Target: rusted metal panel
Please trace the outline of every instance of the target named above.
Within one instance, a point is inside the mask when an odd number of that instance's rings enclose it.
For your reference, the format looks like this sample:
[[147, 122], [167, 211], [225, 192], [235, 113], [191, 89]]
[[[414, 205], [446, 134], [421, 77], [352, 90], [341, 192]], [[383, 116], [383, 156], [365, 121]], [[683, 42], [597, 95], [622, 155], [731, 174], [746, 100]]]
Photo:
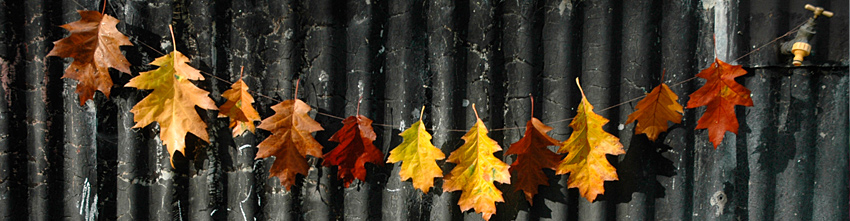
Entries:
[[[530, 95], [535, 97], [533, 116], [554, 127], [551, 136], [562, 141], [570, 136], [569, 122], [581, 97], [573, 82], [578, 76], [597, 113], [611, 120], [604, 128], [621, 139], [627, 154], [609, 157], [621, 180], [605, 183], [606, 192], [591, 204], [567, 187], [566, 176], [547, 171], [551, 186], [541, 186], [532, 206], [511, 185], [498, 185], [507, 202], [497, 204], [497, 220], [848, 220], [850, 187], [850, 116], [848, 112], [848, 1], [665, 1], [547, 0], [525, 1], [444, 0], [410, 1], [397, 0], [151, 1], [106, 1], [105, 11], [122, 21], [117, 28], [130, 37], [134, 46], [122, 48], [132, 65], [133, 75], [152, 69], [147, 63], [176, 47], [192, 59], [191, 65], [212, 76], [196, 83], [218, 101], [231, 82], [241, 78], [257, 93], [255, 106], [263, 118], [273, 114], [269, 106], [294, 97], [295, 83], [301, 79], [298, 97], [322, 113], [338, 117], [355, 115], [361, 95], [360, 113], [376, 121], [377, 145], [385, 155], [403, 140], [397, 134], [417, 120], [424, 105], [424, 123], [433, 129], [433, 143], [447, 155], [463, 143], [460, 135], [474, 123], [473, 102], [494, 138], [504, 150], [520, 138], [523, 124], [532, 115]], [[210, 144], [189, 136], [187, 154], [174, 156], [175, 169], [157, 135], [159, 126], [135, 128], [130, 110], [147, 92], [122, 87], [132, 76], [113, 71], [114, 88], [108, 100], [101, 95], [81, 106], [73, 91], [77, 82], [60, 78], [70, 60], [45, 56], [54, 42], [68, 34], [57, 26], [78, 19], [76, 9], [102, 10], [103, 1], [7, 1], [0, 2], [0, 203], [0, 218], [9, 220], [92, 219], [149, 220], [481, 220], [480, 215], [458, 210], [459, 192], [443, 192], [441, 179], [427, 195], [398, 179], [398, 164], [368, 165], [369, 176], [347, 188], [336, 178], [337, 168], [321, 167], [321, 159], [310, 157], [310, 173], [288, 192], [267, 173], [274, 159], [255, 159], [256, 145], [269, 135], [265, 130], [232, 139], [227, 120], [214, 111], [199, 112], [209, 126]], [[755, 106], [735, 108], [740, 126], [738, 135], [729, 133], [716, 150], [708, 140], [706, 130], [693, 130], [704, 108], [686, 109], [682, 124], [674, 125], [655, 142], [634, 133], [634, 125], [623, 125], [639, 97], [661, 82], [668, 83], [683, 105], [704, 80], [687, 81], [716, 58], [743, 66], [750, 73], [737, 80], [751, 90]], [[801, 68], [790, 66], [790, 57], [781, 54], [779, 44], [791, 36], [767, 45], [812, 15], [802, 7], [809, 2], [835, 12], [833, 18], [818, 18], [812, 53]], [[338, 145], [327, 140], [342, 125], [339, 118], [313, 113], [325, 130], [314, 134], [327, 152]], [[168, 24], [175, 26], [176, 45], [171, 41]], [[440, 161], [446, 173], [455, 165]], [[509, 164], [515, 158], [495, 153]]]

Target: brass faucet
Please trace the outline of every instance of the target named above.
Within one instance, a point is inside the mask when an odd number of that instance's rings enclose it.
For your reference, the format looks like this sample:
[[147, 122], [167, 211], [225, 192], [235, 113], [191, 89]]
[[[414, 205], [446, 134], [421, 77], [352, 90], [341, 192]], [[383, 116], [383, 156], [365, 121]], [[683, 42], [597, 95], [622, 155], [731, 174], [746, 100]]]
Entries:
[[832, 17], [834, 13], [829, 11], [825, 11], [823, 7], [817, 7], [807, 3], [804, 8], [813, 12], [813, 17], [809, 18], [807, 22], [798, 30], [795, 38], [791, 41], [783, 43], [780, 50], [784, 53], [789, 54], [794, 54], [793, 63], [794, 66], [800, 66], [805, 56], [810, 55], [811, 50], [811, 46], [809, 43], [812, 37], [815, 33], [815, 20], [821, 15], [828, 17]]

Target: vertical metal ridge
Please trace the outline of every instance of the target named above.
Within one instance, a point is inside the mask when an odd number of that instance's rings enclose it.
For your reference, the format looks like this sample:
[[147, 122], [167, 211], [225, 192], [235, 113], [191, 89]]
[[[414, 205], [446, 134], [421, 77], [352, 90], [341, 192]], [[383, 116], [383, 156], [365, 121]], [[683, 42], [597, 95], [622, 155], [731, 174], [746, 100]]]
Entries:
[[[464, 67], [458, 64], [456, 20], [457, 12], [454, 0], [435, 0], [427, 2], [426, 16], [427, 24], [427, 47], [428, 69], [432, 77], [430, 84], [431, 92], [430, 101], [432, 105], [426, 113], [431, 113], [424, 117], [426, 123], [426, 128], [434, 128], [432, 143], [437, 147], [441, 149], [446, 157], [458, 146], [459, 134], [448, 130], [458, 128], [463, 124], [457, 120], [464, 118], [457, 116], [458, 112], [467, 113], [460, 105], [462, 100], [454, 96], [457, 91], [459, 69]], [[437, 179], [429, 195], [432, 195], [432, 205], [427, 219], [432, 220], [446, 221], [460, 218], [459, 208], [456, 204], [459, 195], [452, 192], [443, 192], [443, 179]], [[453, 167], [443, 159], [441, 168], [446, 175]]]
[[[503, 26], [499, 28], [506, 31], [501, 32], [503, 59], [502, 67], [504, 78], [505, 91], [502, 91], [504, 104], [500, 105], [491, 103], [489, 108], [501, 109], [504, 120], [504, 127], [524, 127], [526, 122], [532, 117], [532, 105], [529, 95], [533, 92], [535, 76], [540, 68], [534, 56], [539, 54], [537, 45], [539, 42], [535, 35], [537, 31], [534, 26], [537, 1], [504, 1], [500, 16]], [[530, 216], [530, 207], [523, 192], [517, 190], [515, 185], [500, 185], [505, 201], [497, 204], [497, 212], [492, 219], [498, 220], [528, 220]], [[502, 132], [503, 136], [499, 143], [502, 147], [503, 161], [509, 165], [514, 161], [515, 157], [504, 155], [511, 145], [520, 139], [524, 135], [524, 130], [506, 130]]]
[[[96, 104], [95, 99], [83, 104], [79, 103], [79, 96], [75, 91], [78, 81], [70, 79], [63, 79], [61, 83], [63, 87], [61, 93], [63, 97], [62, 104], [64, 110], [63, 119], [63, 131], [62, 160], [61, 167], [63, 176], [61, 181], [63, 185], [62, 189], [64, 206], [62, 215], [67, 219], [74, 220], [96, 220], [98, 213], [98, 187], [99, 181], [97, 171], [97, 146], [96, 139], [97, 135]], [[70, 4], [70, 2], [62, 2], [62, 23], [66, 24], [80, 19], [80, 15], [74, 9], [80, 6]], [[82, 7], [91, 8], [96, 8], [92, 1]], [[103, 93], [95, 93], [95, 96], [103, 96]], [[67, 65], [61, 65], [63, 72]]]
[[[575, 115], [574, 104], [579, 101], [578, 88], [571, 86], [575, 78], [580, 75], [580, 62], [579, 57], [580, 40], [576, 36], [580, 26], [576, 25], [577, 21], [576, 10], [576, 2], [569, 0], [546, 0], [543, 10], [542, 44], [543, 62], [541, 85], [541, 94], [537, 95], [537, 108], [543, 122], [557, 121], [569, 118]], [[569, 202], [575, 202], [581, 197], [573, 194], [567, 187], [568, 175], [554, 175], [554, 170], [549, 175], [549, 186], [540, 186], [539, 193], [544, 200], [542, 204], [536, 200], [531, 213], [541, 220], [573, 220], [577, 219], [576, 205]], [[568, 139], [571, 130], [568, 125], [568, 120], [548, 125], [554, 128], [548, 135], [561, 141]], [[552, 146], [550, 150], [557, 151], [561, 146]], [[550, 216], [546, 217], [547, 209]]]
[[[745, 121], [740, 122], [740, 133], [745, 145], [738, 148], [746, 148], [748, 159], [748, 191], [746, 200], [749, 220], [774, 220], [774, 209], [775, 187], [777, 182], [772, 161], [778, 154], [772, 149], [777, 148], [773, 140], [778, 138], [776, 129], [777, 125], [775, 109], [772, 101], [776, 99], [777, 85], [774, 85], [776, 77], [782, 74], [776, 71], [759, 69], [752, 72], [752, 76], [747, 78], [744, 85], [752, 91], [753, 107], [749, 108]], [[771, 1], [742, 5], [741, 15], [745, 12], [744, 7], [749, 8], [746, 19], [750, 19], [751, 23], [748, 27], [749, 31], [747, 45], [757, 47], [782, 34], [780, 30], [780, 20], [778, 16], [771, 16], [780, 14], [780, 3]], [[767, 47], [743, 60], [750, 65], [761, 64], [779, 63], [778, 54], [778, 47]]]
[[48, 205], [49, 189], [48, 181], [49, 177], [48, 147], [47, 84], [47, 69], [46, 64], [47, 44], [49, 40], [45, 38], [47, 32], [44, 27], [47, 21], [45, 17], [45, 3], [41, 1], [25, 1], [24, 6], [24, 13], [25, 19], [23, 40], [26, 45], [24, 55], [25, 59], [25, 98], [27, 107], [26, 116], [27, 137], [26, 148], [26, 168], [28, 176], [26, 182], [28, 208], [26, 212], [30, 220], [47, 220], [50, 212]]
[[[334, 47], [342, 37], [338, 33], [336, 19], [339, 14], [335, 4], [331, 0], [303, 1], [296, 12], [304, 15], [302, 26], [305, 32], [303, 62], [301, 69], [304, 81], [303, 88], [305, 96], [304, 102], [316, 107], [317, 111], [342, 116], [344, 92], [340, 92], [337, 88], [340, 87], [337, 55], [343, 49]], [[328, 220], [341, 219], [344, 215], [344, 201], [342, 184], [337, 178], [337, 168], [322, 167], [318, 163], [316, 170], [312, 170], [305, 180], [305, 184], [302, 188], [303, 202], [302, 212], [304, 220]], [[315, 134], [315, 138], [325, 147], [323, 152], [328, 152], [338, 144], [327, 140], [342, 127], [340, 120], [317, 115], [316, 120], [324, 126], [324, 131], [320, 131]]]
[[[654, 142], [649, 140], [646, 135], [634, 134], [637, 122], [626, 124], [629, 115], [635, 111], [637, 102], [630, 102], [619, 107], [619, 119], [613, 119], [609, 124], [616, 125], [620, 141], [624, 146], [626, 153], [618, 156], [619, 162], [617, 169], [619, 181], [612, 183], [616, 190], [616, 195], [610, 197], [616, 204], [617, 219], [654, 220], [654, 199], [663, 187], [655, 180], [656, 176], [664, 173], [663, 169], [672, 167], [669, 160], [663, 158], [657, 149], [665, 149], [658, 141]], [[644, 95], [657, 86], [662, 74], [661, 66], [660, 31], [660, 1], [626, 1], [622, 6], [622, 26], [620, 60], [620, 73], [619, 88], [619, 102], [624, 102]]]
[[[383, 75], [382, 90], [376, 90], [384, 99], [384, 105], [377, 107], [375, 111], [383, 111], [383, 122], [393, 126], [389, 128], [379, 128], [384, 136], [379, 140], [383, 145], [378, 145], [387, 159], [389, 152], [404, 140], [398, 134], [417, 121], [424, 99], [423, 86], [427, 84], [422, 78], [424, 60], [415, 59], [424, 46], [417, 43], [415, 37], [422, 36], [424, 28], [414, 20], [420, 11], [422, 4], [413, 1], [399, 0], [387, 1], [384, 36], [386, 51], [380, 55], [385, 56]], [[386, 185], [382, 193], [383, 197], [382, 220], [408, 220], [419, 219], [417, 210], [411, 205], [420, 204], [422, 198], [419, 190], [414, 189], [410, 181], [401, 181], [399, 175], [400, 163], [386, 164], [384, 169], [388, 174]]]
[[[663, 82], [669, 84], [672, 91], [679, 96], [678, 102], [684, 106], [688, 100], [688, 96], [695, 88], [693, 82], [677, 85], [672, 84], [691, 78], [699, 72], [697, 57], [701, 41], [699, 28], [701, 20], [698, 2], [663, 1], [662, 10], [661, 33], [661, 57], [662, 67], [667, 73]], [[693, 110], [686, 110], [682, 120], [682, 124], [671, 126], [665, 136], [659, 138], [662, 144], [659, 151], [663, 157], [671, 161], [673, 168], [664, 176], [655, 176], [664, 188], [664, 198], [656, 199], [655, 206], [655, 219], [662, 220], [690, 220], [693, 216], [693, 206], [692, 197], [694, 173], [693, 161], [694, 155], [693, 135], [697, 116]]]
[[[225, 214], [229, 214], [223, 205], [223, 192], [234, 188], [222, 183], [221, 162], [218, 150], [231, 147], [230, 132], [226, 120], [217, 119], [217, 113], [208, 111], [198, 112], [207, 123], [207, 131], [210, 136], [209, 143], [199, 141], [188, 157], [188, 170], [187, 174], [188, 184], [184, 193], [178, 193], [184, 198], [188, 196], [186, 216], [191, 220], [211, 220], [215, 217], [220, 219]], [[222, 76], [219, 66], [214, 59], [217, 49], [221, 47], [216, 36], [223, 32], [214, 32], [215, 19], [211, 15], [216, 14], [214, 5], [207, 1], [178, 1], [179, 6], [175, 6], [183, 16], [176, 20], [175, 29], [175, 34], [184, 44], [178, 46], [187, 48], [182, 52], [191, 58], [191, 66], [205, 73]], [[217, 85], [230, 86], [209, 76], [204, 76], [206, 80], [197, 82], [200, 88], [210, 91], [210, 97], [216, 98], [222, 92]]]
[[[263, 72], [263, 78], [259, 81], [261, 85], [256, 91], [261, 91], [265, 94], [282, 101], [295, 98], [294, 92], [295, 82], [299, 75], [299, 62], [302, 55], [301, 50], [298, 46], [298, 42], [303, 35], [303, 29], [298, 28], [297, 23], [298, 15], [295, 11], [296, 2], [288, 0], [268, 1], [268, 19], [271, 23], [272, 29], [264, 38], [264, 42], [259, 44], [267, 45], [268, 49], [262, 56], [265, 66], [265, 70], [253, 70], [258, 73]], [[293, 220], [306, 219], [302, 216], [295, 216], [302, 212], [296, 205], [303, 190], [307, 188], [307, 182], [313, 181], [302, 175], [302, 182], [295, 185], [288, 191], [280, 184], [280, 180], [275, 177], [269, 177], [269, 170], [273, 166], [273, 161], [270, 157], [262, 160], [256, 160], [262, 167], [258, 168], [261, 172], [257, 174], [259, 187], [254, 191], [263, 191], [258, 198], [258, 206], [262, 213], [259, 217], [265, 219]], [[265, 118], [275, 114], [270, 107], [279, 103], [259, 96], [254, 96], [256, 101], [254, 106], [261, 116]], [[317, 171], [315, 160], [307, 160], [312, 164], [309, 171]], [[301, 80], [301, 90], [306, 91], [307, 81]], [[258, 129], [257, 134], [263, 134], [262, 130]], [[315, 104], [307, 102], [311, 105], [315, 108]], [[301, 99], [305, 99], [302, 94]]]
[[[615, 82], [619, 77], [618, 69], [614, 65], [619, 58], [614, 58], [617, 53], [614, 43], [615, 35], [619, 34], [615, 29], [615, 16], [620, 16], [614, 13], [614, 4], [607, 0], [599, 0], [601, 1], [583, 2], [579, 6], [583, 9], [582, 46], [582, 65], [581, 84], [588, 101], [595, 107], [594, 112], [608, 119], [619, 119], [615, 109], [604, 111], [600, 109], [613, 105], [617, 99], [619, 91]], [[591, 203], [585, 199], [579, 199], [579, 219], [606, 220], [608, 215], [615, 214], [615, 209], [612, 205], [616, 191], [610, 181], [605, 184], [605, 193], [597, 197], [596, 201]], [[602, 127], [611, 134], [616, 129], [618, 122], [611, 121]], [[616, 167], [616, 157], [608, 157], [608, 161]]]
[[[344, 108], [344, 114], [339, 117], [356, 116], [358, 105], [360, 109], [359, 114], [371, 119], [376, 122], [382, 122], [386, 119], [380, 111], [384, 111], [387, 107], [376, 108], [379, 99], [384, 93], [373, 93], [372, 70], [369, 60], [379, 57], [370, 52], [370, 44], [380, 44], [380, 40], [369, 41], [374, 22], [372, 18], [376, 7], [371, 2], [359, 1], [354, 1], [346, 3], [344, 27], [337, 33], [345, 33], [338, 36], [340, 45], [345, 45], [341, 48], [345, 53], [344, 58], [340, 55], [339, 62], [345, 67], [344, 72], [332, 73], [337, 77], [344, 80], [346, 85]], [[355, 179], [348, 188], [344, 188], [343, 203], [344, 208], [343, 219], [366, 220], [377, 219], [372, 211], [377, 211], [374, 207], [386, 208], [390, 205], [381, 205], [381, 187], [376, 180], [375, 173], [384, 170], [379, 166], [368, 163], [364, 166], [367, 170], [366, 180]], [[378, 140], [390, 140], [386, 136], [393, 134], [383, 132], [390, 129], [372, 125]], [[372, 143], [381, 151], [380, 144], [377, 140]], [[340, 148], [337, 143], [333, 143], [333, 148]], [[389, 81], [390, 76], [384, 76], [384, 80]], [[338, 177], [335, 172], [332, 177]]]
[[[148, 207], [148, 219], [167, 220], [181, 219], [185, 214], [182, 210], [183, 203], [178, 203], [175, 179], [179, 174], [172, 168], [169, 154], [158, 133], [162, 129], [157, 122], [156, 126], [152, 124], [141, 130], [149, 134], [150, 138], [145, 141], [147, 169], [147, 178], [150, 182], [150, 186], [148, 190], [148, 204], [140, 204]], [[149, 1], [141, 6], [148, 10], [149, 16], [143, 19], [148, 30], [158, 37], [150, 40], [160, 43], [160, 45], [151, 45], [166, 54], [181, 48], [185, 48], [185, 42], [172, 42], [169, 26], [173, 21], [173, 11], [172, 2], [163, 0], [157, 1]], [[180, 165], [186, 161], [175, 160], [175, 165]], [[175, 158], [186, 154], [175, 154]], [[155, 58], [163, 55], [157, 54], [152, 56]], [[152, 70], [158, 67], [151, 67], [147, 70]]]

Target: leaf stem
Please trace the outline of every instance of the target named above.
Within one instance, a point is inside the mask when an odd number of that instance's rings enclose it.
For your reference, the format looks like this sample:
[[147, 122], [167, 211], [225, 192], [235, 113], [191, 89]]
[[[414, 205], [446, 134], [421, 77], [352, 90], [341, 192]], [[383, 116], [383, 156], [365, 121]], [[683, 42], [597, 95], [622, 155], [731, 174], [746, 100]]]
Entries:
[[[175, 40], [173, 28], [171, 24], [169, 24], [169, 30], [171, 34], [172, 40], [172, 44], [173, 50], [172, 54], [175, 50], [176, 52], [176, 40]], [[176, 58], [172, 57], [172, 68], [175, 68], [176, 71]]]
[[530, 92], [529, 95], [531, 103], [531, 118], [534, 118], [534, 99], [532, 94]]
[[576, 81], [576, 82], [581, 93], [583, 97], [587, 97], [586, 96], [584, 93], [579, 81], [579, 79], [577, 76]]
[[475, 105], [473, 102], [472, 107], [472, 108], [474, 112], [477, 119], [481, 119], [480, 118], [478, 114], [476, 107], [475, 109]]
[[424, 110], [425, 106], [423, 105], [421, 109], [419, 120], [419, 121], [423, 121], [422, 120], [424, 114]]
[[300, 82], [300, 78], [299, 77], [296, 81], [295, 91], [293, 97], [295, 99], [297, 99], [298, 91]]
[[241, 66], [240, 72], [240, 76], [239, 79], [241, 80], [243, 77], [244, 70], [244, 66]]
[[361, 95], [358, 100], [356, 111], [356, 114], [359, 120], [360, 113], [359, 115], [360, 108], [360, 104], [362, 103], [362, 95]]
[[103, 0], [102, 12], [100, 13], [103, 15], [105, 14], [105, 10], [107, 2], [107, 0]]

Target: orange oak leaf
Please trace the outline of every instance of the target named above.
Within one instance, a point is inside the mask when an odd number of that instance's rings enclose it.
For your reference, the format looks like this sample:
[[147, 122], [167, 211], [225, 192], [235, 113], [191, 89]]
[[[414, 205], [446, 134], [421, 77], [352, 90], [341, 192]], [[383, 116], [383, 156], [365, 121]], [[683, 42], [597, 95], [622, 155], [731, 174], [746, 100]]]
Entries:
[[518, 141], [511, 145], [505, 154], [510, 155], [514, 154], [518, 156], [510, 166], [512, 184], [517, 191], [523, 191], [529, 203], [533, 204], [533, 196], [538, 193], [538, 185], [549, 185], [548, 178], [542, 171], [545, 168], [554, 170], [561, 158], [561, 156], [546, 148], [549, 146], [559, 145], [558, 141], [545, 134], [553, 129], [539, 121], [537, 118], [532, 118], [527, 123], [524, 136]]
[[376, 135], [373, 130], [372, 125], [372, 120], [362, 115], [347, 117], [343, 122], [344, 126], [331, 137], [330, 141], [341, 143], [337, 147], [324, 155], [323, 165], [328, 167], [333, 166], [338, 166], [338, 178], [343, 180], [345, 188], [348, 188], [355, 178], [364, 181], [366, 177], [366, 172], [365, 163], [369, 162], [377, 165], [384, 166], [383, 153], [374, 146], [372, 142], [376, 139]]
[[79, 81], [76, 91], [79, 95], [80, 105], [84, 104], [87, 100], [92, 99], [96, 90], [102, 91], [108, 98], [113, 84], [108, 71], [110, 67], [125, 73], [130, 74], [130, 64], [121, 52], [118, 46], [133, 45], [126, 36], [119, 32], [116, 27], [119, 20], [108, 15], [104, 15], [96, 11], [85, 11], [79, 10], [80, 20], [60, 26], [70, 32], [70, 36], [54, 42], [54, 47], [47, 56], [69, 57], [74, 59], [61, 78], [71, 78]]
[[141, 73], [129, 81], [125, 86], [145, 90], [153, 90], [150, 94], [138, 103], [131, 109], [136, 123], [132, 128], [139, 128], [144, 127], [154, 122], [158, 122], [160, 126], [160, 138], [170, 154], [172, 166], [175, 152], [179, 151], [185, 154], [185, 136], [190, 133], [205, 141], [209, 141], [206, 124], [200, 117], [195, 109], [195, 106], [210, 110], [217, 110], [214, 101], [208, 96], [209, 92], [195, 86], [190, 80], [200, 80], [204, 79], [198, 70], [188, 65], [189, 59], [177, 50], [158, 58], [150, 63], [160, 67], [155, 70]]
[[232, 128], [232, 136], [235, 137], [241, 135], [247, 130], [253, 133], [255, 130], [254, 121], [259, 121], [260, 119], [259, 115], [252, 105], [254, 101], [253, 97], [248, 92], [248, 86], [241, 79], [231, 85], [231, 89], [226, 91], [221, 95], [228, 100], [223, 105], [219, 107], [219, 117], [230, 117], [230, 123], [229, 127]]
[[[582, 99], [577, 111], [577, 115], [570, 124], [574, 131], [568, 140], [563, 142], [558, 153], [569, 153], [559, 164], [556, 173], [561, 174], [569, 173], [568, 188], [578, 188], [581, 195], [592, 203], [599, 194], [604, 194], [604, 181], [618, 180], [616, 169], [606, 160], [606, 154], [616, 155], [625, 154], [623, 146], [615, 136], [606, 132], [602, 128], [609, 120], [593, 112], [593, 107], [587, 100], [582, 89]], [[578, 84], [578, 77], [575, 82]]]
[[690, 99], [686, 108], [694, 108], [702, 106], [708, 106], [702, 117], [698, 120], [698, 124], [694, 129], [708, 129], [709, 133], [709, 139], [714, 145], [715, 150], [722, 141], [726, 131], [732, 132], [736, 134], [739, 126], [734, 109], [734, 105], [753, 106], [753, 102], [750, 96], [750, 90], [736, 82], [734, 78], [745, 75], [747, 72], [743, 69], [741, 65], [730, 65], [716, 58], [711, 66], [701, 71], [697, 76], [707, 80], [705, 85], [690, 95]]
[[275, 160], [270, 170], [270, 177], [277, 176], [284, 187], [289, 191], [295, 183], [296, 174], [307, 175], [310, 166], [307, 161], [306, 155], [322, 158], [322, 147], [314, 138], [311, 133], [323, 130], [320, 124], [311, 118], [308, 113], [311, 109], [309, 105], [298, 99], [291, 99], [272, 106], [275, 114], [263, 120], [258, 128], [272, 132], [273, 133], [259, 144], [256, 159], [265, 158], [274, 156]]
[[412, 178], [414, 187], [421, 190], [425, 193], [428, 193], [429, 189], [433, 186], [434, 178], [443, 176], [443, 172], [435, 161], [446, 158], [442, 151], [434, 146], [430, 141], [432, 137], [426, 130], [421, 119], [399, 134], [404, 139], [402, 143], [391, 151], [387, 161], [389, 163], [402, 162], [399, 173], [401, 181]]
[[626, 124], [629, 124], [636, 120], [638, 120], [635, 130], [635, 134], [644, 133], [651, 141], [655, 141], [660, 133], [668, 130], [668, 121], [675, 123], [681, 123], [683, 108], [677, 101], [678, 97], [666, 84], [662, 83], [654, 88], [651, 92], [647, 94], [645, 98], [638, 102], [636, 109], [638, 109], [629, 115]]
[[488, 131], [476, 113], [476, 122], [462, 138], [466, 143], [451, 153], [446, 162], [458, 164], [445, 178], [443, 187], [445, 192], [461, 190], [462, 191], [458, 204], [463, 212], [473, 208], [477, 212], [481, 213], [483, 218], [487, 221], [496, 211], [495, 202], [504, 202], [502, 192], [495, 187], [494, 181], [507, 184], [511, 182], [511, 176], [508, 170], [510, 167], [492, 154], [502, 149], [497, 142], [487, 136]]

